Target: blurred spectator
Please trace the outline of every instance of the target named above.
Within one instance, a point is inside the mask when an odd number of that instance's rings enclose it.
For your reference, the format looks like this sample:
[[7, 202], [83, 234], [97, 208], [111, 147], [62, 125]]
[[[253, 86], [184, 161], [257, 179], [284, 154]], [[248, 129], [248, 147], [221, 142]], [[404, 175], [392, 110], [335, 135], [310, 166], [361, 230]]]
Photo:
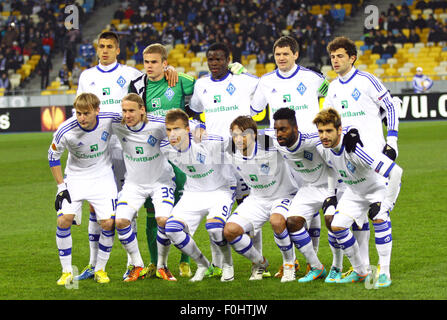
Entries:
[[409, 36], [408, 41], [414, 44], [415, 43], [420, 42], [420, 36], [416, 33], [415, 29], [411, 29], [410, 31], [410, 35]]
[[427, 76], [423, 74], [423, 70], [420, 66], [416, 68], [416, 73], [413, 79], [413, 84], [414, 92], [417, 93], [424, 93], [428, 91], [433, 85], [433, 81]]
[[0, 81], [0, 88], [4, 88], [6, 92], [7, 91], [11, 88], [11, 85], [9, 80], [8, 75], [6, 72], [2, 72], [1, 74]]
[[69, 86], [69, 80], [71, 75], [65, 63], [59, 71], [58, 75], [60, 79], [60, 84], [63, 85]]
[[378, 55], [382, 56], [384, 52], [384, 49], [382, 45], [376, 40], [374, 43], [374, 47], [373, 45], [371, 52], [373, 54], [380, 54]]
[[44, 89], [48, 86], [49, 82], [49, 75], [52, 69], [52, 63], [50, 57], [45, 53], [44, 53], [39, 61], [38, 65], [37, 66], [38, 73], [40, 74], [41, 78], [41, 87], [42, 91]]
[[388, 54], [391, 55], [392, 58], [397, 51], [397, 49], [394, 45], [391, 39], [387, 41], [387, 46], [385, 47], [384, 54]]

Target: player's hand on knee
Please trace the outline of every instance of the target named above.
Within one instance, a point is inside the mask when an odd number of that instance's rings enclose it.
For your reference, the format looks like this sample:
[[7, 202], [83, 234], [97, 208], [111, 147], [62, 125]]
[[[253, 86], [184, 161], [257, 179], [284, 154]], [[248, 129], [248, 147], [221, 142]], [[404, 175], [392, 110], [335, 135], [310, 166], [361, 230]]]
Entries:
[[363, 144], [360, 138], [360, 136], [358, 130], [354, 128], [352, 128], [344, 135], [343, 140], [343, 145], [348, 153], [353, 152], [355, 152], [356, 146], [358, 144], [363, 147]]
[[[322, 206], [323, 214], [326, 215], [326, 214], [331, 215], [335, 212], [335, 208], [337, 207], [338, 202], [336, 196], [332, 196], [325, 199]], [[329, 212], [328, 210], [329, 208]], [[331, 207], [333, 208], [330, 208]]]
[[381, 209], [381, 202], [377, 202], [370, 204], [368, 212], [368, 216], [370, 220], [374, 220], [377, 215], [378, 215]]
[[67, 200], [70, 204], [71, 202], [71, 198], [68, 190], [65, 184], [65, 183], [58, 185], [58, 191], [56, 197], [55, 203], [55, 207], [56, 211], [59, 211], [62, 207], [63, 200]]

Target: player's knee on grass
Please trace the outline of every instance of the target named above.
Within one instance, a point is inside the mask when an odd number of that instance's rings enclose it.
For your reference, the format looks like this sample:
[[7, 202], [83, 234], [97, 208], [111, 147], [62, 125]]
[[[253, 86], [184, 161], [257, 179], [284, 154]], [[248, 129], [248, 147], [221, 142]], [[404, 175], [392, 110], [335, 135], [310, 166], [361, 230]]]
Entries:
[[65, 229], [71, 227], [72, 223], [73, 225], [74, 215], [70, 214], [65, 214], [67, 215], [62, 215], [57, 218], [57, 225], [59, 228], [63, 228]]
[[335, 226], [331, 225], [331, 229], [334, 233], [335, 232], [341, 231], [347, 229], [344, 227]]
[[274, 213], [274, 214], [271, 215], [269, 220], [273, 230], [276, 234], [280, 234], [281, 233], [287, 228], [286, 223], [286, 219], [283, 215]]
[[243, 228], [239, 225], [235, 223], [230, 222], [226, 224], [224, 228], [224, 235], [225, 239], [229, 242], [231, 242], [237, 237], [243, 234], [244, 232]]
[[290, 234], [291, 233], [296, 232], [302, 229], [303, 228], [306, 221], [305, 220], [303, 217], [296, 216], [292, 216], [287, 218], [287, 228]]

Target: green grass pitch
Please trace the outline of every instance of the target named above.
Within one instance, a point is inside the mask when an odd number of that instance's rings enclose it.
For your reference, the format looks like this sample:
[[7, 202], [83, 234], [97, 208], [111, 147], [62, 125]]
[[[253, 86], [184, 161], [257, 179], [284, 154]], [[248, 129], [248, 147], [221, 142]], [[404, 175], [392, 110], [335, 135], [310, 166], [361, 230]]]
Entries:
[[[404, 170], [400, 195], [395, 209], [392, 213], [393, 245], [391, 272], [393, 282], [391, 287], [379, 290], [367, 289], [364, 284], [340, 285], [329, 285], [320, 280], [305, 284], [295, 282], [282, 284], [278, 279], [273, 278], [255, 282], [248, 281], [251, 266], [248, 260], [233, 252], [235, 268], [235, 280], [230, 283], [221, 283], [218, 278], [206, 279], [199, 283], [191, 283], [178, 276], [179, 251], [174, 247], [170, 247], [169, 266], [178, 279], [177, 283], [167, 282], [153, 278], [125, 284], [121, 279], [127, 258], [117, 236], [107, 269], [112, 282], [101, 286], [92, 280], [79, 282], [77, 287], [69, 289], [55, 285], [61, 271], [55, 240], [56, 220], [54, 201], [56, 186], [50, 172], [47, 160], [47, 151], [52, 137], [50, 133], [0, 134], [0, 204], [0, 299], [5, 300], [98, 300], [121, 299], [168, 300], [326, 300], [333, 299], [354, 300], [387, 299], [411, 300], [418, 299], [443, 300], [447, 298], [447, 245], [445, 233], [447, 229], [447, 194], [447, 122], [405, 122], [400, 125], [398, 163]], [[89, 251], [87, 231], [88, 211], [85, 205], [82, 226], [72, 226], [73, 244], [73, 263], [80, 271], [88, 262]], [[281, 264], [281, 255], [274, 241], [270, 226], [266, 224], [263, 230], [263, 242], [264, 254], [270, 262], [273, 275]], [[146, 243], [144, 210], [140, 210], [138, 221], [138, 233], [141, 252], [145, 261], [150, 261]], [[329, 267], [332, 259], [323, 222], [321, 233], [319, 256], [322, 263]], [[203, 223], [195, 237], [204, 254], [210, 258], [209, 241]], [[370, 246], [371, 264], [377, 264], [377, 257], [372, 229]], [[298, 276], [304, 275], [305, 264], [303, 256], [296, 252], [302, 267]], [[349, 263], [345, 257], [345, 271]], [[193, 272], [197, 266], [193, 263]]]

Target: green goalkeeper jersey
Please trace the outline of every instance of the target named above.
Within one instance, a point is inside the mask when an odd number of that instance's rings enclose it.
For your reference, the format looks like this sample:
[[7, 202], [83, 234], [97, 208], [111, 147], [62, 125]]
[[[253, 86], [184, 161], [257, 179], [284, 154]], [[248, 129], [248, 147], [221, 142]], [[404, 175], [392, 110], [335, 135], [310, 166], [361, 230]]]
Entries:
[[139, 94], [143, 99], [145, 103], [147, 111], [152, 115], [161, 116], [165, 116], [168, 110], [175, 108], [185, 109], [185, 96], [193, 95], [195, 81], [194, 77], [183, 73], [178, 74], [179, 82], [173, 87], [169, 87], [168, 82], [165, 78], [158, 81], [148, 81], [146, 75], [142, 76], [131, 82], [129, 88], [129, 92], [134, 92]]

